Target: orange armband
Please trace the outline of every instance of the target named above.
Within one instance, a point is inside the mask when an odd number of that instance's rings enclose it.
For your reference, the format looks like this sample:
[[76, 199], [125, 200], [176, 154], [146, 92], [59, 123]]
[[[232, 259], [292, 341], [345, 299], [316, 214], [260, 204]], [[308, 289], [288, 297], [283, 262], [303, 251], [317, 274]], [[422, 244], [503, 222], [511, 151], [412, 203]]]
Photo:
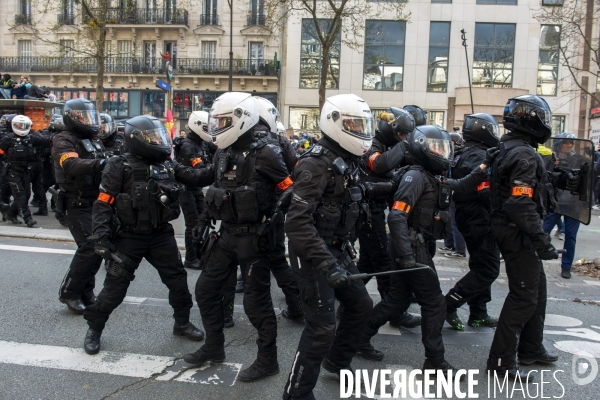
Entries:
[[292, 179], [289, 176], [286, 178], [278, 184], [277, 185], [278, 189], [282, 190], [280, 191], [284, 191], [288, 188], [294, 183]]
[[374, 170], [374, 163], [376, 160], [381, 154], [380, 152], [374, 152], [369, 158], [368, 163], [368, 167], [372, 170]]
[[100, 192], [98, 197], [97, 200], [107, 203], [111, 205], [114, 203], [115, 199], [115, 198], [106, 193], [102, 192]]
[[526, 196], [532, 198], [533, 196], [533, 190], [531, 187], [523, 186], [516, 186], [512, 188], [512, 191], [511, 195], [514, 196]]
[[486, 189], [490, 189], [490, 182], [488, 181], [484, 181], [478, 185], [477, 190], [478, 191], [484, 190]]
[[202, 162], [203, 160], [199, 157], [194, 159], [191, 162], [191, 166], [194, 167], [198, 164]]
[[410, 212], [411, 206], [401, 201], [395, 201], [392, 206], [392, 209], [402, 211], [406, 213]]
[[62, 155], [59, 160], [59, 164], [61, 167], [62, 169], [62, 165], [65, 160], [72, 157], [73, 158], [77, 158], [79, 157], [77, 153], [73, 152], [69, 152]]

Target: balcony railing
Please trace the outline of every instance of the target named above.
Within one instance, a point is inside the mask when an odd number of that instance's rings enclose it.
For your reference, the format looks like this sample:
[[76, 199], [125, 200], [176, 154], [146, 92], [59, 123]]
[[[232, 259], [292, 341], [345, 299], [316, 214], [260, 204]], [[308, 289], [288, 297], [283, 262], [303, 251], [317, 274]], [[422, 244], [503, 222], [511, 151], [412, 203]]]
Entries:
[[[75, 73], [98, 73], [98, 64], [95, 59], [82, 57], [0, 57], [0, 71], [5, 72], [23, 73], [27, 72], [56, 73], [70, 74]], [[148, 58], [112, 57], [105, 60], [104, 66], [106, 74], [163, 74], [165, 62], [162, 58]], [[173, 68], [173, 73], [177, 75], [228, 75], [229, 69], [229, 59], [176, 58], [171, 61]], [[276, 75], [272, 61], [243, 59], [235, 59], [233, 63], [233, 75], [259, 75], [272, 76]]]
[[31, 14], [16, 14], [15, 17], [15, 24], [18, 25], [31, 25], [32, 23], [32, 21]]
[[200, 17], [200, 25], [219, 25], [218, 16], [219, 15], [213, 14], [214, 15], [206, 14], [201, 14]]
[[264, 26], [265, 24], [265, 15], [264, 15], [257, 13], [249, 13], [247, 16], [247, 26]]
[[58, 14], [58, 24], [62, 26], [63, 25], [74, 25], [75, 23], [75, 15], [73, 14], [66, 13], [62, 14]]
[[[105, 20], [109, 24], [146, 24], [183, 25], [188, 26], [188, 11], [183, 9], [135, 9], [131, 10], [119, 9], [107, 9], [106, 17], [102, 17], [100, 9], [93, 9], [92, 12], [97, 18]], [[88, 14], [83, 14], [83, 22], [88, 23], [91, 19]]]

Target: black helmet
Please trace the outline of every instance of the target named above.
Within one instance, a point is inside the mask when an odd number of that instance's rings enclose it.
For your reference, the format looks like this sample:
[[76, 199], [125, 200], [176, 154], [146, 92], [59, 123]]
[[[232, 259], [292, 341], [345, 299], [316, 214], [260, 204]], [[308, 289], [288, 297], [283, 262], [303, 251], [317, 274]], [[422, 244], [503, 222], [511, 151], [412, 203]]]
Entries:
[[563, 132], [555, 136], [553, 142], [553, 146], [555, 153], [560, 153], [562, 149], [562, 145], [567, 143], [574, 144], [574, 143], [573, 139], [577, 139], [577, 136], [571, 133], [567, 132]]
[[417, 126], [425, 125], [427, 122], [427, 116], [425, 111], [420, 107], [416, 105], [406, 105], [402, 108], [407, 111], [413, 116], [415, 123], [416, 127]]
[[394, 107], [390, 107], [379, 115], [378, 131], [378, 135], [376, 131], [376, 136], [388, 146], [392, 146], [401, 140], [399, 135], [408, 135], [414, 130], [415, 126], [414, 118], [405, 110]]
[[58, 133], [66, 130], [62, 116], [58, 115], [58, 117], [54, 116], [50, 123], [49, 122], [48, 130], [51, 132]]
[[12, 119], [18, 114], [4, 114], [0, 119], [0, 133], [8, 133], [13, 132], [12, 127]]
[[408, 151], [416, 162], [422, 166], [428, 171], [434, 174], [440, 174], [448, 170], [450, 161], [453, 157], [453, 152], [450, 137], [448, 133], [439, 127], [434, 125], [424, 125], [416, 128], [408, 139], [409, 144]]
[[108, 140], [117, 132], [117, 127], [116, 123], [112, 117], [108, 114], [104, 113], [100, 113], [100, 120], [101, 124], [100, 126], [100, 130], [98, 134], [98, 138], [104, 141]]
[[550, 108], [544, 99], [535, 95], [523, 95], [508, 100], [504, 110], [503, 119], [504, 127], [509, 130], [525, 134], [534, 139], [537, 143], [541, 144], [547, 141], [551, 135], [551, 122], [552, 118]]
[[492, 115], [484, 113], [477, 113], [467, 116], [463, 124], [463, 136], [466, 141], [472, 140], [483, 144], [489, 147], [495, 147], [499, 145], [499, 125], [495, 118]]
[[455, 146], [462, 145], [463, 143], [463, 138], [460, 133], [456, 132], [452, 132], [448, 134], [451, 140], [454, 144]]
[[171, 154], [171, 138], [164, 125], [157, 118], [150, 116], [142, 115], [127, 120], [125, 124], [125, 141], [127, 149], [133, 154], [151, 162], [161, 162], [166, 160]]
[[84, 139], [90, 139], [98, 135], [100, 126], [99, 114], [96, 110], [94, 103], [86, 99], [80, 98], [67, 101], [64, 105], [63, 114], [63, 119], [65, 127], [72, 133]]

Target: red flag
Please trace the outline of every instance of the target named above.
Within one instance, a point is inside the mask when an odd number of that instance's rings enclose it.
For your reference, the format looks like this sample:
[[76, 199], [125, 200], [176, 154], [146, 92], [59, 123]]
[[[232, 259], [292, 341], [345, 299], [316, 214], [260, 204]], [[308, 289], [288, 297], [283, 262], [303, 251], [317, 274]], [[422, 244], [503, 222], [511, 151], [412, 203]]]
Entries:
[[174, 119], [171, 109], [167, 109], [166, 112], [166, 121], [165, 125], [167, 129], [170, 133], [171, 139], [173, 139], [175, 134], [175, 130]]

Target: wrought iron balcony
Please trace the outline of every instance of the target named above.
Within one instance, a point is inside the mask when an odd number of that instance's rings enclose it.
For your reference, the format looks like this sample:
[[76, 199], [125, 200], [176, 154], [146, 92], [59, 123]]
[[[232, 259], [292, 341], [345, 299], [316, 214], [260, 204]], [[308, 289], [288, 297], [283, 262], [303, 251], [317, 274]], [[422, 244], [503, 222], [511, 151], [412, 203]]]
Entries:
[[[60, 74], [83, 73], [98, 73], [98, 63], [94, 58], [80, 57], [0, 57], [0, 71], [13, 73], [56, 73]], [[165, 70], [165, 63], [163, 58], [157, 58], [110, 57], [105, 60], [104, 69], [105, 74], [163, 74]], [[229, 69], [229, 59], [176, 58], [171, 61], [174, 75], [228, 75]], [[233, 63], [233, 75], [240, 75], [275, 76], [277, 74], [273, 67], [273, 61], [242, 59], [235, 59]]]
[[264, 26], [265, 24], [265, 15], [258, 13], [249, 13], [247, 16], [247, 26]]
[[75, 23], [75, 16], [74, 14], [66, 13], [61, 13], [63, 14], [58, 14], [58, 25], [74, 25]]
[[18, 25], [31, 25], [32, 23], [32, 19], [31, 14], [16, 14], [15, 17], [15, 24]]
[[219, 25], [218, 15], [214, 14], [201, 14], [200, 17], [200, 25]]
[[[188, 26], [188, 11], [183, 9], [150, 9], [145, 8], [141, 9], [134, 9], [130, 10], [122, 9], [108, 9], [105, 17], [102, 17], [100, 9], [92, 9], [92, 13], [99, 18], [105, 20], [107, 24], [138, 24], [171, 25], [183, 25]], [[83, 22], [88, 23], [91, 19], [89, 15], [83, 13]]]

